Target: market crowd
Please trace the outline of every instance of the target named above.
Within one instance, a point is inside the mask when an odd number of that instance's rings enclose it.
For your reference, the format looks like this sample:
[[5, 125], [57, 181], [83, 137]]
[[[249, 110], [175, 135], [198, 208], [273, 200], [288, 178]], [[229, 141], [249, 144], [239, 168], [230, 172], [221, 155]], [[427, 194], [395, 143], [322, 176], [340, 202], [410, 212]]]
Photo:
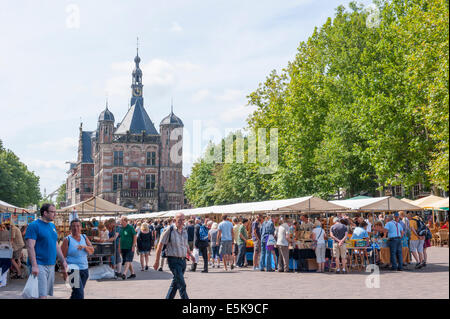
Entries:
[[[415, 262], [414, 268], [419, 269], [427, 266], [427, 250], [431, 245], [431, 228], [448, 229], [448, 221], [439, 225], [424, 221], [420, 213], [398, 212], [388, 215], [374, 215], [350, 217], [339, 213], [334, 217], [313, 219], [303, 213], [298, 220], [286, 216], [258, 215], [251, 218], [222, 216], [219, 220], [197, 217], [188, 219], [181, 213], [174, 218], [163, 220], [129, 220], [125, 215], [118, 220], [113, 218], [100, 222], [93, 220], [87, 222], [76, 219], [70, 221], [70, 234], [59, 241], [54, 223], [56, 208], [50, 204], [44, 204], [41, 208], [39, 218], [26, 227], [19, 228], [8, 224], [0, 226], [0, 242], [12, 242], [13, 254], [8, 263], [3, 260], [1, 273], [4, 278], [10, 269], [12, 279], [23, 278], [29, 273], [38, 278], [39, 298], [52, 297], [55, 278], [55, 264], [65, 279], [75, 271], [79, 271], [78, 282], [73, 284], [71, 299], [82, 299], [89, 275], [88, 256], [95, 252], [90, 237], [83, 233], [85, 226], [97, 230], [95, 241], [113, 244], [114, 252], [106, 262], [112, 266], [116, 279], [127, 280], [138, 277], [137, 271], [146, 272], [151, 268], [163, 272], [167, 266], [174, 276], [166, 298], [173, 298], [178, 290], [182, 298], [188, 298], [183, 275], [189, 262], [189, 271], [207, 273], [212, 268], [223, 268], [226, 272], [238, 268], [252, 267], [254, 271], [279, 272], [293, 272], [303, 270], [298, 263], [294, 264], [291, 257], [293, 250], [302, 248], [303, 243], [308, 242], [308, 249], [314, 251], [318, 273], [333, 268], [336, 273], [346, 273], [348, 269], [348, 252], [347, 243], [351, 240], [367, 240], [369, 246], [363, 252], [367, 255], [365, 261], [381, 265], [381, 250], [383, 242], [389, 249], [391, 270], [400, 271], [412, 261], [401, 254], [405, 245]], [[133, 262], [135, 255], [139, 255], [140, 269], [135, 269]], [[149, 257], [153, 251], [156, 263], [149, 265]], [[24, 251], [29, 258], [24, 258]]]

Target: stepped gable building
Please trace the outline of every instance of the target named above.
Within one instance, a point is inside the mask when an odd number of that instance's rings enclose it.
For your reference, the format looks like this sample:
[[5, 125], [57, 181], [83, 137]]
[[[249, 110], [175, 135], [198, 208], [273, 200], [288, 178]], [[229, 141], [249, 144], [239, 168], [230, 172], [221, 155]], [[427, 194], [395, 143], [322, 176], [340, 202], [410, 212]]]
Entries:
[[78, 158], [76, 163], [71, 163], [66, 184], [67, 206], [87, 199], [95, 195], [119, 205], [138, 209], [142, 212], [181, 209], [186, 207], [183, 190], [185, 179], [182, 175], [182, 164], [183, 122], [173, 112], [173, 106], [170, 114], [161, 121], [158, 132], [144, 107], [142, 76], [142, 71], [139, 66], [141, 60], [138, 53], [134, 60], [135, 68], [132, 73], [131, 98], [131, 106], [122, 121], [115, 126], [115, 119], [107, 104], [105, 109], [99, 117], [96, 131], [83, 131], [80, 124], [79, 135]]

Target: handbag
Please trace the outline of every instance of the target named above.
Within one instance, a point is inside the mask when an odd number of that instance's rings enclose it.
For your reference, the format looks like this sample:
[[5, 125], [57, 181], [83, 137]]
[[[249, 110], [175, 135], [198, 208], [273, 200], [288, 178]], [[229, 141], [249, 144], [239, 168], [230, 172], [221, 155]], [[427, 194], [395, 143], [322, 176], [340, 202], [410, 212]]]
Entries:
[[170, 226], [169, 234], [169, 238], [167, 244], [164, 245], [162, 249], [161, 256], [162, 258], [166, 258], [168, 257], [167, 254], [167, 246], [169, 242], [170, 244], [171, 235], [173, 228], [173, 226]]
[[322, 228], [321, 231], [319, 235], [316, 239], [312, 241], [311, 246], [310, 244], [311, 249], [315, 250], [317, 247], [318, 241], [318, 237], [319, 239], [322, 234], [323, 230]]
[[275, 246], [276, 244], [276, 243], [275, 239], [273, 235], [269, 235], [268, 237], [266, 246]]

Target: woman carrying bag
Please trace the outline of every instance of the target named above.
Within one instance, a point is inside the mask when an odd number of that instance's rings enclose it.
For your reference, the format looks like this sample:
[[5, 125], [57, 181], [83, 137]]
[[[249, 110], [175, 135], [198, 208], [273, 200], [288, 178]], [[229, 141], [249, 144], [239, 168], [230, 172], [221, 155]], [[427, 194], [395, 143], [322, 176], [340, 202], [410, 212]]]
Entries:
[[313, 243], [311, 248], [315, 250], [317, 265], [318, 263], [318, 268], [317, 272], [324, 272], [325, 264], [325, 260], [326, 246], [325, 242], [326, 236], [325, 232], [322, 227], [320, 220], [317, 220], [314, 225], [315, 227], [312, 232], [312, 237]]
[[[89, 277], [88, 263], [87, 256], [93, 254], [94, 250], [91, 243], [87, 237], [81, 233], [81, 222], [77, 219], [73, 219], [70, 224], [71, 235], [67, 236], [64, 240], [61, 249], [63, 254], [67, 261], [69, 268], [72, 268], [68, 275], [72, 278], [72, 273], [75, 281], [77, 278], [80, 281], [71, 283], [72, 288], [72, 293], [70, 299], [84, 299], [84, 288]], [[79, 274], [74, 274], [75, 270]]]

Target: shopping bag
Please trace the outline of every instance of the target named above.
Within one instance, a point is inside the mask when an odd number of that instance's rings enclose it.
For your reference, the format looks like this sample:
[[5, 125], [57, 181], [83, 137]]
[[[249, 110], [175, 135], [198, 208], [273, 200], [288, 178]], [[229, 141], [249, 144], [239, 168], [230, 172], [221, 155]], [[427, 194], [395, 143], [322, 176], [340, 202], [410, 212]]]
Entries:
[[99, 266], [90, 267], [89, 270], [89, 280], [114, 279], [114, 270], [108, 265], [97, 265]]
[[24, 299], [28, 299], [39, 298], [38, 280], [37, 276], [33, 275], [30, 275], [22, 292], [22, 296]]
[[273, 235], [269, 235], [267, 242], [267, 244], [265, 245], [270, 246], [274, 246], [276, 245], [276, 241]]
[[193, 251], [193, 255], [195, 259], [193, 262], [196, 263], [198, 263], [199, 259], [199, 250], [198, 248], [194, 248]]

